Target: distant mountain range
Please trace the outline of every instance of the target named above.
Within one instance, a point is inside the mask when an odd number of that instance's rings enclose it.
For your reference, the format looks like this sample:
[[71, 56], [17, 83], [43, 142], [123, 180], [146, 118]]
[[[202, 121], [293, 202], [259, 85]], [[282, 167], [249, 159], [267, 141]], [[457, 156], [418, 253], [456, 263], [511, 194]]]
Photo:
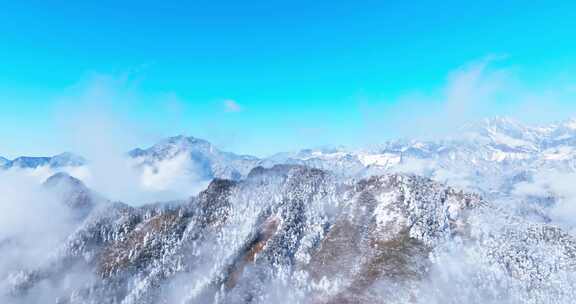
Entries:
[[66, 152], [50, 157], [32, 157], [24, 156], [18, 157], [12, 160], [7, 159], [3, 157], [0, 157], [0, 168], [7, 169], [13, 168], [30, 169], [34, 169], [40, 167], [48, 167], [56, 169], [58, 168], [67, 167], [81, 166], [86, 164], [86, 160], [79, 156], [75, 155], [71, 153]]
[[[471, 124], [458, 131], [458, 136], [436, 140], [395, 140], [370, 149], [323, 148], [281, 153], [265, 158], [224, 153], [205, 140], [182, 136], [170, 137], [148, 148], [128, 151], [126, 160], [145, 174], [160, 175], [171, 172], [210, 182], [197, 194], [177, 200], [136, 206], [110, 201], [84, 184], [81, 180], [60, 171], [72, 167], [90, 167], [90, 161], [68, 153], [52, 157], [3, 159], [5, 170], [33, 170], [44, 167], [56, 172], [42, 184], [41, 199], [55, 197], [71, 214], [41, 214], [25, 224], [32, 227], [55, 217], [70, 224], [50, 233], [58, 233], [57, 249], [30, 253], [41, 240], [24, 232], [0, 236], [0, 254], [6, 262], [0, 263], [0, 302], [5, 303], [128, 304], [187, 303], [478, 303], [572, 303], [576, 297], [576, 243], [573, 208], [576, 152], [576, 121], [540, 126], [526, 126], [510, 119], [498, 118]], [[33, 215], [37, 210], [25, 210]]]
[[[434, 140], [393, 140], [369, 149], [348, 149], [344, 147], [333, 148], [307, 149], [296, 152], [280, 152], [270, 157], [263, 158], [247, 155], [239, 155], [229, 152], [223, 152], [207, 141], [199, 138], [182, 136], [169, 137], [146, 149], [137, 148], [129, 151], [128, 155], [143, 165], [152, 165], [184, 154], [199, 166], [207, 177], [218, 177], [236, 179], [243, 177], [255, 166], [283, 163], [301, 164], [336, 171], [347, 175], [356, 174], [368, 167], [392, 168], [413, 159], [425, 159], [438, 161], [442, 164], [457, 163], [481, 164], [485, 163], [498, 164], [524, 164], [532, 162], [549, 163], [571, 161], [576, 157], [576, 120], [571, 120], [560, 123], [541, 126], [527, 126], [508, 118], [493, 118], [466, 126], [457, 132], [456, 136]], [[64, 153], [51, 157], [19, 157], [13, 160], [0, 157], [0, 166], [4, 168], [36, 168], [44, 166], [55, 168], [70, 166], [81, 166], [87, 163], [86, 159], [71, 153]]]
[[[169, 137], [148, 148], [136, 148], [126, 153], [129, 165], [140, 170], [142, 187], [148, 191], [162, 191], [170, 194], [161, 197], [180, 198], [197, 193], [215, 177], [237, 181], [244, 179], [255, 167], [270, 168], [278, 164], [298, 165], [329, 171], [342, 178], [365, 178], [375, 175], [394, 173], [406, 173], [424, 176], [462, 190], [478, 193], [488, 200], [498, 202], [511, 213], [534, 217], [536, 221], [549, 222], [557, 215], [552, 214], [549, 207], [552, 202], [564, 199], [566, 189], [555, 189], [550, 184], [553, 179], [567, 179], [566, 175], [576, 173], [576, 121], [572, 120], [540, 126], [529, 126], [508, 118], [492, 118], [469, 124], [456, 131], [454, 136], [432, 140], [403, 139], [390, 141], [365, 149], [350, 149], [343, 147], [308, 149], [294, 152], [283, 152], [264, 158], [222, 151], [206, 140], [183, 136]], [[13, 160], [0, 158], [0, 167], [6, 169], [31, 169], [46, 168], [53, 173], [64, 171], [70, 174], [77, 174], [70, 168], [90, 167], [90, 161], [69, 152], [51, 157], [19, 157]]]
[[[343, 147], [314, 149], [307, 149], [295, 152], [280, 152], [270, 157], [262, 158], [222, 151], [207, 141], [193, 137], [179, 136], [167, 138], [146, 149], [137, 148], [126, 153], [137, 167], [146, 168], [150, 175], [157, 175], [180, 168], [177, 174], [194, 176], [192, 180], [203, 180], [207, 182], [214, 178], [237, 180], [244, 178], [253, 168], [260, 166], [268, 168], [278, 164], [301, 165], [330, 171], [339, 176], [360, 178], [382, 173], [399, 172], [419, 174], [467, 190], [481, 193], [491, 199], [508, 196], [517, 183], [529, 181], [539, 172], [553, 169], [562, 172], [576, 172], [576, 121], [572, 120], [541, 126], [528, 126], [508, 118], [494, 118], [467, 125], [456, 131], [455, 136], [433, 140], [394, 140], [366, 149], [348, 149]], [[89, 161], [68, 152], [52, 157], [20, 157], [13, 160], [0, 159], [0, 166], [5, 169], [49, 167], [57, 172], [59, 168], [89, 165]]]

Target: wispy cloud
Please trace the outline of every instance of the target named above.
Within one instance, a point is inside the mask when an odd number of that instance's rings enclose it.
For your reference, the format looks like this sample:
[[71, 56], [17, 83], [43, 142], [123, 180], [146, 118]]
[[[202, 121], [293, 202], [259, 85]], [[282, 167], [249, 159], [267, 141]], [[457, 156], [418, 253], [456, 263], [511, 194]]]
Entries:
[[238, 112], [242, 111], [242, 108], [238, 102], [232, 99], [227, 99], [223, 101], [224, 111], [227, 112]]
[[[506, 56], [487, 56], [463, 65], [450, 72], [441, 86], [430, 90], [413, 90], [392, 99], [384, 100], [363, 100], [361, 107], [368, 130], [379, 130], [376, 138], [368, 138], [368, 142], [382, 139], [384, 132], [389, 138], [406, 137], [433, 137], [449, 135], [467, 123], [491, 116], [510, 116], [529, 122], [547, 122], [569, 118], [570, 112], [576, 110], [574, 103], [568, 102], [576, 97], [576, 92], [569, 89], [573, 84], [551, 79], [534, 87], [518, 72], [522, 71], [509, 63]], [[542, 113], [543, 108], [549, 109]]]
[[500, 57], [489, 56], [466, 64], [449, 73], [444, 84], [440, 87], [430, 91], [413, 91], [398, 97], [394, 100], [388, 100], [365, 105], [364, 114], [370, 129], [383, 129], [389, 132], [393, 132], [392, 137], [423, 137], [444, 135], [459, 127], [470, 120], [486, 115], [491, 115], [491, 110], [495, 108], [499, 95], [503, 93], [510, 82], [508, 69], [493, 69], [489, 66]]
[[[137, 85], [127, 79], [106, 75], [96, 75], [85, 80], [60, 97], [57, 116], [59, 120], [62, 140], [72, 150], [89, 160], [86, 170], [79, 177], [91, 188], [112, 200], [118, 200], [135, 205], [160, 200], [182, 199], [196, 193], [205, 184], [196, 178], [194, 172], [198, 169], [183, 161], [174, 164], [162, 163], [153, 171], [136, 166], [136, 162], [129, 159], [126, 154], [129, 150], [146, 142], [152, 137], [148, 127], [131, 118], [127, 113], [137, 110], [140, 103], [144, 100]], [[169, 108], [167, 110], [177, 113], [182, 111], [181, 102], [175, 94], [169, 94], [161, 98]]]
[[0, 263], [0, 280], [4, 279], [8, 273], [15, 270], [23, 264], [36, 265], [48, 258], [46, 253], [56, 247], [58, 242], [70, 232], [73, 227], [70, 210], [50, 193], [44, 189], [35, 177], [22, 170], [0, 171], [0, 193], [2, 194], [0, 218], [0, 243], [13, 242], [10, 246], [0, 246], [3, 259]]
[[576, 173], [568, 171], [563, 171], [555, 169], [539, 170], [534, 174], [531, 181], [522, 182], [516, 185], [512, 193], [521, 198], [526, 199], [529, 197], [538, 197], [545, 198], [553, 195], [557, 200], [555, 204], [551, 206], [549, 216], [554, 224], [573, 231], [576, 229], [576, 194], [576, 189], [573, 187], [576, 182]]

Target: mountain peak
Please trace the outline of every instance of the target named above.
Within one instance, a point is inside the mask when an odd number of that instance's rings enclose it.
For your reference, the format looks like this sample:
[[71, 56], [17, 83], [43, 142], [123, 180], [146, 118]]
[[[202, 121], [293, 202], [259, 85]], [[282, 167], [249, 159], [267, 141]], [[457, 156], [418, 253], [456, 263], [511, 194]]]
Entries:
[[77, 155], [70, 152], [65, 152], [61, 153], [51, 157], [50, 164], [52, 167], [71, 166], [80, 166], [85, 164], [86, 160], [82, 157]]
[[63, 172], [59, 172], [55, 174], [46, 179], [44, 183], [45, 186], [49, 187], [53, 187], [57, 186], [61, 184], [67, 184], [76, 186], [80, 186], [84, 187], [83, 183], [79, 180], [76, 178], [71, 176], [67, 173]]
[[521, 122], [520, 122], [512, 118], [503, 116], [495, 116], [497, 117], [487, 118], [481, 122], [479, 127], [490, 130], [496, 130], [505, 131], [514, 130], [514, 131], [527, 129]]
[[43, 184], [47, 188], [53, 191], [57, 194], [64, 204], [76, 210], [82, 211], [76, 216], [85, 217], [87, 213], [99, 200], [91, 190], [87, 188], [85, 184], [78, 179], [63, 172], [59, 172], [49, 177]]
[[129, 156], [136, 159], [136, 162], [145, 166], [151, 166], [157, 170], [160, 164], [168, 161], [175, 160], [181, 164], [187, 171], [195, 170], [194, 175], [209, 179], [216, 177], [236, 180], [246, 175], [260, 160], [255, 157], [242, 155], [221, 151], [209, 142], [205, 140], [190, 136], [179, 135], [166, 138], [151, 147], [144, 149], [138, 148], [130, 151]]
[[168, 146], [172, 146], [184, 149], [199, 145], [206, 146], [211, 146], [212, 144], [206, 140], [194, 137], [193, 136], [177, 135], [178, 136], [173, 136], [165, 138], [161, 140], [157, 143], [146, 150], [163, 148]]
[[187, 136], [180, 134], [181, 135], [172, 136], [165, 139], [160, 142], [169, 143], [191, 143], [204, 142], [208, 142], [205, 140], [201, 139], [191, 136]]
[[152, 156], [156, 159], [164, 159], [173, 157], [183, 152], [188, 152], [192, 150], [203, 150], [211, 152], [215, 150], [212, 144], [205, 140], [190, 136], [178, 135], [176, 136], [168, 137], [162, 140], [150, 147], [145, 149], [138, 148], [131, 150], [128, 154], [132, 157], [139, 157]]

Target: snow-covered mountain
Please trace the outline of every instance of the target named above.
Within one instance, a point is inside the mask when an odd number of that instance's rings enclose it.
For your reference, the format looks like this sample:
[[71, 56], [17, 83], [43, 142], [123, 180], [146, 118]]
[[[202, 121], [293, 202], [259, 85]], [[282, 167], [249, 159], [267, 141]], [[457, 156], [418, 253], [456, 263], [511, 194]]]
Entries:
[[[253, 167], [261, 166], [269, 168], [277, 164], [294, 164], [330, 171], [340, 176], [359, 178], [388, 173], [411, 173], [425, 176], [463, 190], [480, 193], [489, 200], [515, 201], [525, 200], [527, 194], [517, 190], [527, 183], [539, 183], [538, 187], [543, 188], [542, 175], [549, 179], [550, 175], [564, 175], [576, 172], [576, 121], [572, 120], [543, 126], [528, 126], [508, 118], [493, 118], [470, 124], [456, 131], [456, 136], [433, 140], [394, 140], [366, 149], [348, 149], [343, 147], [314, 149], [307, 149], [295, 152], [282, 152], [270, 157], [260, 159], [256, 157], [221, 151], [209, 142], [198, 138], [181, 136], [170, 137], [146, 149], [137, 148], [128, 152], [129, 163], [137, 168], [138, 184], [147, 191], [174, 192], [175, 196], [195, 194], [214, 178], [237, 180], [244, 178]], [[51, 174], [64, 171], [82, 179], [91, 174], [88, 170], [74, 172], [62, 169], [77, 166], [91, 167], [83, 158], [66, 153], [52, 157], [21, 157], [14, 160], [4, 160], [2, 168], [48, 168]], [[551, 196], [560, 197], [564, 194], [542, 189], [539, 195], [529, 194], [531, 200], [546, 200]]]
[[[245, 176], [253, 168], [257, 166], [269, 167], [281, 163], [298, 164], [332, 171], [336, 173], [348, 176], [370, 173], [374, 170], [406, 169], [415, 160], [435, 161], [434, 166], [441, 167], [472, 167], [480, 171], [491, 171], [495, 168], [509, 167], [526, 168], [546, 166], [559, 167], [567, 165], [572, 169], [576, 153], [576, 120], [542, 126], [527, 126], [508, 118], [493, 118], [465, 126], [456, 132], [459, 135], [435, 140], [393, 140], [368, 149], [348, 149], [343, 147], [314, 149], [307, 149], [295, 152], [282, 152], [263, 159], [247, 155], [240, 155], [220, 150], [206, 140], [181, 135], [167, 138], [146, 149], [136, 148], [127, 153], [139, 165], [159, 169], [163, 163], [177, 159], [186, 160], [195, 174], [202, 178], [210, 179], [216, 177], [237, 180]], [[3, 168], [19, 167], [24, 168], [81, 166], [87, 163], [83, 158], [69, 153], [64, 153], [51, 157], [19, 157], [13, 160], [0, 158], [0, 163]]]
[[[572, 120], [541, 126], [529, 126], [508, 118], [495, 118], [469, 124], [456, 131], [455, 136], [432, 140], [394, 140], [366, 149], [348, 149], [343, 147], [312, 149], [307, 149], [295, 152], [281, 152], [268, 158], [261, 158], [222, 151], [207, 141], [193, 137], [179, 136], [167, 138], [146, 149], [137, 148], [128, 152], [129, 163], [137, 169], [137, 173], [129, 175], [137, 179], [138, 188], [151, 192], [174, 193], [167, 197], [180, 198], [199, 192], [214, 178], [237, 180], [244, 178], [252, 168], [259, 166], [268, 168], [278, 164], [294, 164], [330, 171], [344, 178], [361, 178], [379, 174], [396, 173], [418, 174], [463, 190], [479, 193], [491, 201], [500, 201], [508, 203], [516, 208], [515, 202], [528, 200], [536, 202], [558, 200], [567, 195], [549, 187], [549, 179], [566, 179], [576, 171], [576, 121]], [[4, 168], [48, 168], [51, 174], [64, 171], [80, 179], [90, 176], [90, 170], [63, 170], [72, 166], [90, 166], [83, 158], [67, 153], [58, 156], [33, 158], [21, 157], [11, 161], [4, 161]], [[529, 204], [537, 210], [524, 210], [527, 204], [521, 204], [520, 212], [543, 214], [539, 204]], [[538, 189], [527, 190], [533, 183]]]
[[86, 164], [86, 160], [79, 156], [75, 155], [71, 153], [66, 152], [50, 157], [32, 157], [24, 156], [18, 157], [12, 160], [0, 157], [0, 168], [7, 169], [13, 168], [28, 169], [35, 169], [39, 167], [59, 168], [66, 167], [74, 167], [81, 166]]
[[294, 165], [277, 165], [269, 169], [257, 166], [241, 181], [215, 179], [206, 190], [186, 201], [152, 205], [136, 208], [120, 203], [101, 204], [70, 235], [57, 250], [38, 266], [11, 273], [3, 282], [5, 300], [12, 303], [54, 300], [58, 303], [428, 303], [542, 303], [569, 303], [575, 300], [576, 239], [560, 229], [544, 224], [535, 224], [507, 214], [476, 195], [464, 193], [425, 178], [405, 175], [384, 175], [358, 181], [344, 180], [330, 172]]
[[353, 150], [346, 150], [342, 148], [335, 150], [318, 149], [314, 150], [308, 149], [297, 153], [283, 154], [285, 159], [294, 159], [302, 161], [347, 162], [355, 162], [360, 163], [364, 166], [377, 166], [390, 168], [412, 159], [426, 159], [437, 160], [443, 163], [457, 163], [462, 162], [473, 164], [484, 162], [506, 164], [527, 161], [548, 161], [572, 159], [576, 156], [573, 150], [576, 145], [576, 121], [569, 121], [557, 124], [536, 127], [526, 126], [507, 118], [494, 118], [466, 126], [456, 132], [459, 135], [437, 140], [394, 140], [383, 144], [371, 149]]
[[164, 140], [147, 149], [142, 149], [138, 148], [130, 151], [129, 156], [136, 160], [137, 163], [142, 166], [148, 166], [157, 169], [164, 163], [178, 159], [190, 166], [193, 173], [202, 179], [211, 179], [216, 177], [237, 180], [247, 175], [249, 171], [257, 165], [260, 160], [256, 157], [245, 155], [238, 155], [231, 153], [221, 151], [207, 141], [193, 137], [175, 136]]
[[[221, 151], [205, 140], [181, 136], [168, 138], [151, 147], [129, 151], [126, 161], [151, 185], [173, 186], [165, 180], [177, 177], [180, 187], [191, 188], [194, 181], [205, 181], [209, 184], [199, 193], [184, 199], [137, 206], [108, 200], [68, 174], [58, 172], [43, 184], [39, 199], [56, 200], [61, 207], [51, 205], [59, 229], [45, 229], [50, 242], [40, 247], [27, 230], [0, 228], [0, 253], [8, 262], [0, 264], [0, 302], [15, 303], [104, 303], [451, 303], [571, 303], [576, 301], [576, 187], [576, 120], [543, 126], [527, 126], [510, 119], [498, 118], [470, 124], [457, 131], [458, 136], [435, 140], [394, 140], [369, 149], [324, 148], [280, 153], [264, 159]], [[91, 167], [89, 161], [68, 156], [50, 158], [5, 160], [6, 168], [49, 168], [54, 171], [71, 166]], [[5, 199], [14, 199], [12, 187], [7, 187]], [[39, 198], [27, 196], [25, 202]]]
[[[543, 174], [568, 175], [576, 171], [576, 121], [572, 120], [544, 126], [528, 126], [507, 118], [495, 118], [468, 125], [457, 131], [457, 136], [434, 140], [394, 140], [370, 149], [348, 150], [341, 148], [334, 150], [319, 149], [303, 151], [289, 154], [285, 153], [266, 160], [271, 163], [281, 162], [299, 164], [333, 171], [344, 176], [365, 177], [375, 174], [394, 172], [412, 173], [429, 177], [461, 189], [480, 193], [491, 200], [519, 200], [526, 199], [526, 195], [517, 191], [518, 187], [530, 183], [538, 183]], [[554, 194], [543, 191], [538, 199]]]
[[86, 215], [98, 204], [105, 202], [106, 200], [90, 189], [81, 181], [65, 173], [60, 172], [49, 177], [43, 184], [43, 186], [55, 194], [62, 203], [74, 211], [80, 216]]

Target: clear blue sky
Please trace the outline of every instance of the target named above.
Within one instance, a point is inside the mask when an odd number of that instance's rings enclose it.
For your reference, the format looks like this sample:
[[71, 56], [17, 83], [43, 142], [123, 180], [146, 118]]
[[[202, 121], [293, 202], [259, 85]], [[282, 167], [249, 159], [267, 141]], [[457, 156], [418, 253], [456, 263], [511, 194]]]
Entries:
[[[327, 144], [361, 145], [397, 136], [393, 127], [372, 128], [371, 120], [391, 120], [400, 110], [390, 110], [409, 92], [438, 92], [445, 85], [449, 73], [472, 61], [495, 55], [507, 57], [494, 63], [513, 72], [520, 86], [554, 91], [552, 84], [562, 82], [569, 88], [576, 65], [576, 2], [569, 1], [211, 1], [84, 1], [5, 1], [0, 11], [0, 155], [12, 157], [22, 154], [50, 154], [73, 148], [64, 133], [75, 129], [62, 121], [83, 106], [83, 102], [73, 100], [93, 85], [94, 77], [112, 78], [111, 99], [102, 103], [117, 125], [129, 124], [145, 135], [141, 145], [149, 144], [161, 136], [185, 134], [206, 138], [229, 150], [262, 155], [275, 151]], [[508, 114], [505, 100], [486, 114]], [[565, 111], [573, 110], [568, 101], [562, 101]], [[62, 107], [76, 109], [67, 113]]]

